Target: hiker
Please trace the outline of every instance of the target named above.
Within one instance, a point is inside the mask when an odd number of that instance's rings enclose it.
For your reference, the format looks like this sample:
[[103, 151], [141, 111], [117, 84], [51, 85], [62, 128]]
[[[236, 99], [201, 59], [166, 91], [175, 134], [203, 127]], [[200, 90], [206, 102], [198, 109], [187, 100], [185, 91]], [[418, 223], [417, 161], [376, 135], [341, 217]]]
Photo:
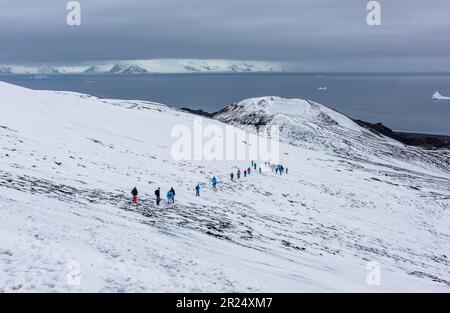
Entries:
[[200, 194], [200, 186], [198, 183], [195, 188], [196, 193], [196, 197], [197, 195], [199, 198]]
[[281, 176], [282, 174], [282, 167], [283, 169], [282, 165], [278, 165], [278, 171]]
[[275, 173], [278, 174], [278, 167], [275, 168]]
[[247, 171], [245, 169], [244, 171], [244, 177], [248, 176], [247, 175]]
[[257, 164], [255, 163], [254, 163], [254, 168], [255, 172], [257, 168]]
[[232, 171], [230, 174], [231, 181], [235, 180], [234, 179], [234, 174]]
[[288, 174], [288, 168], [286, 166], [286, 168], [285, 171], [286, 169], [286, 174]]
[[132, 196], [133, 196], [132, 200], [134, 204], [137, 204], [138, 198], [138, 191], [136, 187], [134, 187], [131, 192]]
[[174, 203], [175, 193], [175, 191], [173, 187], [172, 186], [170, 190], [173, 194], [172, 202]]
[[261, 166], [259, 169], [259, 172], [261, 175], [262, 171]]
[[247, 173], [250, 174], [251, 173], [251, 169], [250, 166], [247, 170]]
[[172, 191], [172, 189], [168, 191], [167, 194], [167, 202], [168, 204], [173, 203], [174, 203], [174, 193]]
[[156, 204], [159, 205], [161, 201], [160, 194], [160, 187], [158, 187], [155, 191], [156, 200]]
[[251, 167], [255, 166], [254, 165], [254, 161], [252, 159], [251, 163]]
[[211, 180], [213, 188], [214, 189], [216, 189], [217, 180], [215, 176], [211, 179]]
[[241, 173], [239, 169], [237, 171], [237, 179], [241, 179], [240, 178]]

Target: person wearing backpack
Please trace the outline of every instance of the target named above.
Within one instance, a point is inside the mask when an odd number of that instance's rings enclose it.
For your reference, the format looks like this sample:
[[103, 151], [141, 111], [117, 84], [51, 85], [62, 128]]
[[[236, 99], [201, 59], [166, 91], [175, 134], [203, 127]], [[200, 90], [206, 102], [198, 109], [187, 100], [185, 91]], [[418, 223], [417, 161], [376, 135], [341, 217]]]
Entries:
[[200, 186], [198, 183], [195, 188], [196, 193], [196, 197], [197, 195], [199, 198], [200, 194]]
[[134, 204], [137, 204], [138, 200], [138, 191], [136, 187], [134, 187], [131, 192], [132, 196], [132, 200]]
[[156, 200], [156, 204], [159, 205], [160, 205], [161, 200], [160, 193], [160, 187], [159, 187], [155, 190], [154, 194], [155, 192]]

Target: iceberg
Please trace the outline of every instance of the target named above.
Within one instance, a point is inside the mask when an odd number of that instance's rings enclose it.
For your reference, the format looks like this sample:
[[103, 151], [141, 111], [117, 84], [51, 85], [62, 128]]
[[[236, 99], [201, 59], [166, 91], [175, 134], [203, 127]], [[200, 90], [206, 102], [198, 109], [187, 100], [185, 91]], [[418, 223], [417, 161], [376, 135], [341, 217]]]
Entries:
[[435, 100], [450, 100], [450, 97], [444, 96], [441, 95], [439, 91], [437, 91], [433, 94], [432, 99]]

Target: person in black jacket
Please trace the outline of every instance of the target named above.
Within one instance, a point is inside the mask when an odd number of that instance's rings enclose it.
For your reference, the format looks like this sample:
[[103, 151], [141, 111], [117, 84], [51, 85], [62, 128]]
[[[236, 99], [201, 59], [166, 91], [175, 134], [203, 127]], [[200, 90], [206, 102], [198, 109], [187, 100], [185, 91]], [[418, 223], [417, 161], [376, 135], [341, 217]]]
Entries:
[[174, 204], [175, 192], [175, 191], [173, 187], [171, 187], [170, 192], [174, 193], [173, 194], [173, 199], [172, 200]]
[[160, 187], [158, 187], [155, 191], [156, 200], [156, 204], [159, 205], [161, 201], [160, 194]]
[[138, 191], [136, 187], [134, 187], [131, 192], [131, 193], [133, 197], [133, 203], [136, 204], [137, 204], [138, 195]]

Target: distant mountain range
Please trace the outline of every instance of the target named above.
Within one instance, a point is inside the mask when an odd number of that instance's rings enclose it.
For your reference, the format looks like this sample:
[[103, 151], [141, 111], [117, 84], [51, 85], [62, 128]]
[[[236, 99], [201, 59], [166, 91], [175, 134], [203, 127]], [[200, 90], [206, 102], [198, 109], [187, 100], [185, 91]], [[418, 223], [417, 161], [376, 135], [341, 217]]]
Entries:
[[122, 74], [126, 75], [152, 73], [241, 73], [264, 72], [296, 72], [301, 71], [301, 67], [297, 64], [292, 63], [256, 61], [222, 60], [177, 59], [153, 59], [149, 60], [128, 60], [101, 62], [93, 62], [92, 64], [76, 65], [39, 65], [35, 66], [13, 65], [0, 65], [0, 74]]

